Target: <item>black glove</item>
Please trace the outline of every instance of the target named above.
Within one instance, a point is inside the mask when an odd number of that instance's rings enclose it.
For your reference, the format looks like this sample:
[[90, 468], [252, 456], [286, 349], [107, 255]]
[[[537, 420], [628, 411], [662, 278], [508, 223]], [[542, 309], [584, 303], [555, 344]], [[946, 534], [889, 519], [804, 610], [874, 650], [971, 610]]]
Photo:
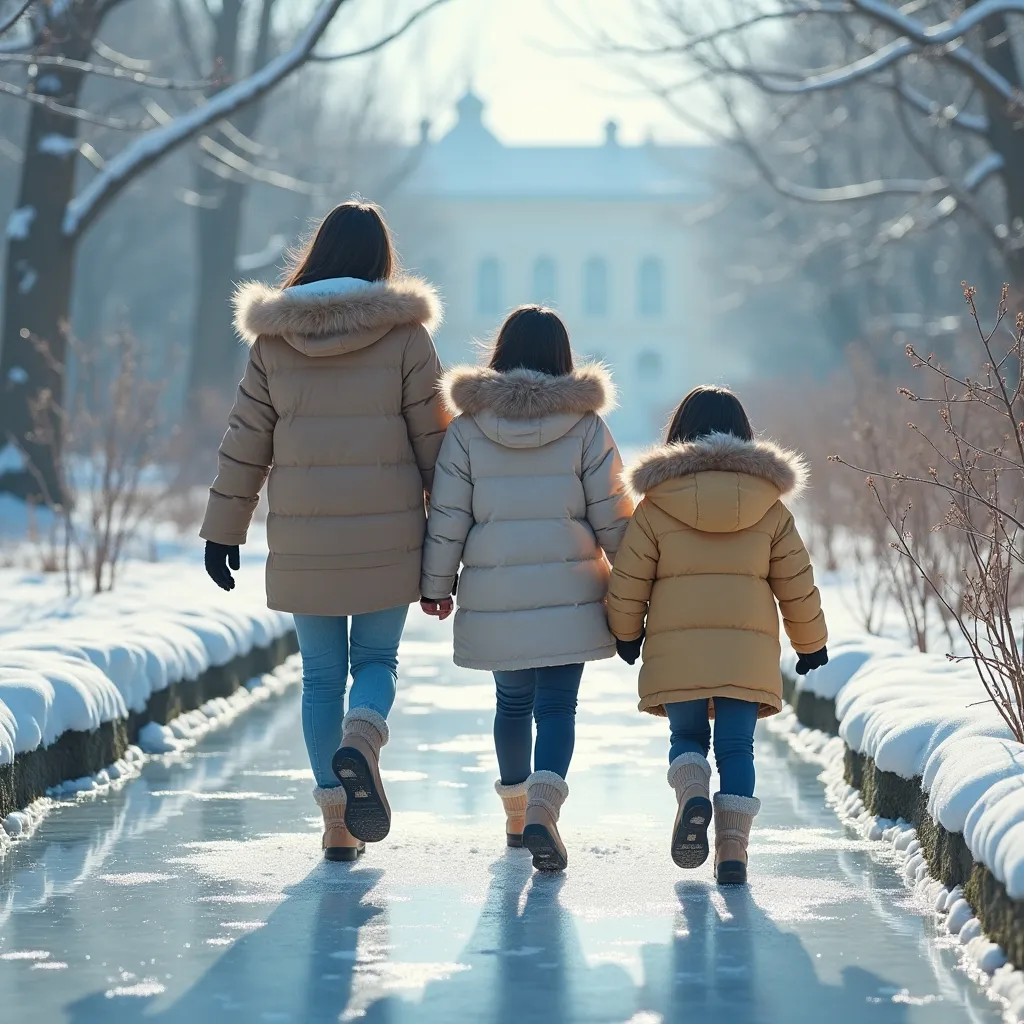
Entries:
[[816, 652], [808, 654], [798, 654], [796, 669], [796, 673], [801, 676], [807, 675], [809, 671], [822, 667], [829, 662], [827, 647], [823, 647]]
[[644, 637], [643, 632], [641, 636], [633, 640], [625, 641], [616, 639], [616, 650], [619, 657], [629, 665], [634, 665], [640, 656]]
[[218, 587], [226, 591], [232, 591], [235, 586], [235, 581], [228, 568], [238, 571], [240, 567], [240, 554], [238, 545], [224, 545], [211, 541], [207, 541], [205, 551], [205, 567], [208, 574]]

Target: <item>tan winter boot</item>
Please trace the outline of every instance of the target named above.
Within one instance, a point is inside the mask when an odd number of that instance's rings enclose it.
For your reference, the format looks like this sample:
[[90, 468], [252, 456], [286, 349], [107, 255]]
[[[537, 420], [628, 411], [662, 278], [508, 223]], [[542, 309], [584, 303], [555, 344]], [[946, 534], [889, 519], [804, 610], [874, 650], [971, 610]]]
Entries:
[[717, 883], [723, 885], [747, 883], [747, 851], [752, 821], [761, 808], [758, 798], [718, 793], [714, 799], [715, 837], [716, 854], [715, 861]]
[[504, 785], [499, 781], [495, 781], [495, 790], [501, 799], [503, 804], [506, 816], [506, 834], [507, 846], [513, 848], [523, 848], [523, 834], [527, 801], [526, 790], [526, 783]]
[[683, 753], [673, 760], [668, 771], [668, 781], [675, 791], [678, 805], [672, 834], [671, 853], [673, 861], [681, 868], [690, 869], [700, 866], [709, 858], [709, 847], [707, 835], [712, 816], [712, 806], [710, 798], [710, 788], [711, 767], [706, 758], [698, 753]]
[[365, 852], [365, 844], [351, 835], [344, 821], [346, 798], [345, 790], [341, 787], [329, 788], [315, 787], [313, 791], [314, 798], [321, 809], [324, 821], [324, 831], [322, 843], [325, 859], [331, 861], [349, 862], [354, 861]]
[[533, 866], [540, 871], [561, 871], [567, 867], [567, 852], [561, 840], [557, 827], [561, 807], [570, 792], [564, 778], [551, 771], [539, 771], [530, 775], [525, 784], [526, 794], [525, 823], [523, 833], [523, 843], [533, 856]]
[[345, 823], [354, 837], [365, 842], [379, 842], [390, 833], [391, 813], [379, 772], [379, 758], [381, 747], [388, 742], [389, 732], [386, 720], [376, 711], [366, 708], [354, 708], [343, 719], [342, 745], [334, 755], [332, 767], [346, 793]]

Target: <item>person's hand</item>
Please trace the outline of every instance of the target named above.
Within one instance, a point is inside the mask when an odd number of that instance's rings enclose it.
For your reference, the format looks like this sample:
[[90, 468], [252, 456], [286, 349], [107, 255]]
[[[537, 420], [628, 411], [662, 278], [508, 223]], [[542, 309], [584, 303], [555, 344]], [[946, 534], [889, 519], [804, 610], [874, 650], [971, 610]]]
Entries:
[[235, 586], [235, 581], [228, 569], [238, 571], [240, 567], [240, 553], [238, 545], [224, 545], [211, 541], [207, 541], [205, 549], [205, 567], [208, 574], [218, 587], [226, 591], [232, 591]]
[[445, 620], [452, 614], [454, 607], [454, 603], [451, 597], [437, 601], [429, 599], [421, 599], [420, 604], [421, 610], [426, 614], [433, 617], [437, 617], [441, 621]]
[[630, 665], [634, 665], [640, 656], [645, 635], [641, 634], [641, 636], [633, 640], [627, 641], [616, 639], [616, 650], [619, 657], [625, 662]]
[[828, 663], [829, 659], [827, 651], [827, 647], [823, 647], [816, 652], [808, 654], [798, 654], [796, 669], [796, 673], [801, 676], [805, 676], [812, 670], [822, 667]]

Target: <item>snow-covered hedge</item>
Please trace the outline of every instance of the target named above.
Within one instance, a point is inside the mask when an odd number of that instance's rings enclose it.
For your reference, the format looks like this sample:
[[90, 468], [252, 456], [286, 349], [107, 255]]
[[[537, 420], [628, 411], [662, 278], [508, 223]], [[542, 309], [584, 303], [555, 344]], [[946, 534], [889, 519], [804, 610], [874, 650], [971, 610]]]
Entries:
[[[258, 647], [266, 647], [293, 629], [291, 617], [266, 609], [262, 581], [247, 580], [228, 596], [215, 589], [203, 575], [201, 566], [190, 560], [149, 566], [129, 576], [115, 592], [76, 600], [40, 599], [36, 593], [45, 583], [37, 578], [4, 572], [0, 630], [0, 765], [11, 764], [17, 755], [51, 745], [68, 730], [85, 732], [144, 711], [152, 695], [175, 683], [195, 679], [212, 666], [222, 666]], [[18, 608], [30, 607], [29, 613], [15, 614]]]
[[[796, 697], [803, 691], [834, 703], [840, 735], [850, 749], [872, 760], [877, 770], [915, 781], [927, 796], [928, 815], [950, 833], [961, 833], [974, 861], [987, 867], [1013, 900], [1024, 900], [1024, 746], [1016, 741], [986, 696], [972, 665], [951, 663], [943, 656], [913, 652], [889, 639], [853, 634], [830, 646], [830, 664], [797, 682]], [[789, 675], [795, 668], [794, 654], [782, 666]]]

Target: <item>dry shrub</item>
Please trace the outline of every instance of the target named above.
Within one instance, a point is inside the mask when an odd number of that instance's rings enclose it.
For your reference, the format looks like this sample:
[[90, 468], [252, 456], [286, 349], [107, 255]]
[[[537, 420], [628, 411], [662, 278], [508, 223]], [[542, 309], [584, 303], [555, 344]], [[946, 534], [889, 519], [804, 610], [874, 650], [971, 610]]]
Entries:
[[957, 372], [907, 346], [908, 360], [923, 380], [923, 389], [900, 388], [903, 400], [922, 407], [926, 418], [908, 424], [902, 434], [914, 438], [914, 458], [902, 448], [885, 458], [882, 450], [863, 457], [835, 456], [834, 460], [866, 475], [869, 491], [890, 531], [901, 577], [919, 590], [923, 583], [934, 596], [946, 625], [961, 637], [990, 699], [1018, 740], [1024, 740], [1024, 657], [1021, 650], [1024, 501], [1024, 314], [1018, 314], [1014, 326], [1007, 326], [1007, 291], [1004, 287], [992, 329], [985, 330], [976, 310], [974, 289], [964, 285], [964, 293], [976, 329], [974, 374]]

